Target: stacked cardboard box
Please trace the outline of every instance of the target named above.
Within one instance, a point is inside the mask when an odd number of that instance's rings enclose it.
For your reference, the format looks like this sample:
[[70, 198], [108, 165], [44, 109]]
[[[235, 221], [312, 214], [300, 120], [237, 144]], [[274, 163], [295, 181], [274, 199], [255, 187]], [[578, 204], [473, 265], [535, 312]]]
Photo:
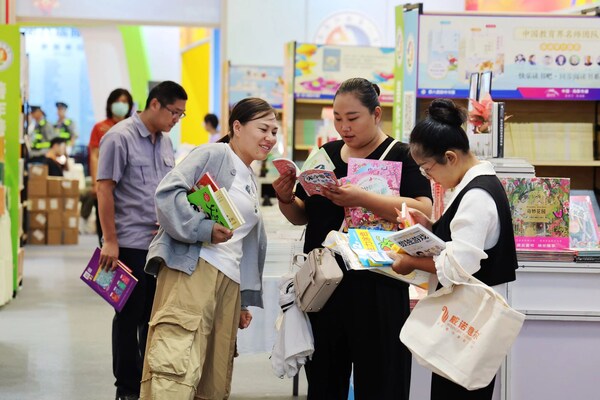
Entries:
[[78, 181], [57, 177], [47, 177], [47, 166], [32, 165], [30, 169], [28, 189], [29, 209], [29, 243], [54, 245], [65, 244], [78, 244], [79, 211], [79, 188]]

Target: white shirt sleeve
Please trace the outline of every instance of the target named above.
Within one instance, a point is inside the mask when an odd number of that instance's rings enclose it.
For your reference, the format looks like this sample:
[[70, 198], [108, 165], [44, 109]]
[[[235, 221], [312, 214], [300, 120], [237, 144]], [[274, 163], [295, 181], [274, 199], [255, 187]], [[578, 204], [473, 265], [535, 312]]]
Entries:
[[491, 195], [483, 189], [471, 189], [463, 196], [456, 213], [450, 224], [451, 236], [451, 241], [446, 243], [447, 249], [438, 256], [434, 258], [438, 280], [444, 286], [452, 285], [442, 271], [444, 271], [451, 278], [458, 281], [462, 280], [452, 268], [447, 256], [447, 250], [451, 247], [456, 260], [465, 271], [472, 275], [480, 269], [480, 263], [482, 259], [486, 259], [487, 255], [483, 250], [492, 248], [498, 241], [500, 233], [500, 223], [496, 205]]

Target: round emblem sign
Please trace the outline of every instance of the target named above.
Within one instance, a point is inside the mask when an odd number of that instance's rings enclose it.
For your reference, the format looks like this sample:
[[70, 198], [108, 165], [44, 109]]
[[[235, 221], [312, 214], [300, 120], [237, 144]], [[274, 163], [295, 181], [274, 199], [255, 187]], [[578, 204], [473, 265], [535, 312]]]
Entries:
[[348, 45], [371, 46], [378, 47], [382, 46], [382, 40], [380, 32], [374, 23], [368, 18], [361, 14], [353, 12], [341, 12], [333, 15], [325, 19], [320, 25], [315, 36], [315, 43], [319, 44], [338, 45]]
[[6, 43], [2, 41], [0, 41], [0, 71], [7, 69], [11, 64], [13, 60], [13, 53], [11, 47]]

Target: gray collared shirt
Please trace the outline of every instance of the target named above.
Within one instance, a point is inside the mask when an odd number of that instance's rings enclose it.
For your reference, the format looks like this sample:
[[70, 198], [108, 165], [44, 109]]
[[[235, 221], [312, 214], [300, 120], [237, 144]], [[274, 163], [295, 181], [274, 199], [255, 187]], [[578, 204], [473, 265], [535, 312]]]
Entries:
[[161, 133], [157, 134], [155, 143], [151, 143], [151, 133], [136, 114], [113, 126], [102, 138], [100, 144], [97, 180], [113, 180], [116, 184], [114, 192], [115, 212], [115, 222], [119, 247], [123, 247], [147, 250], [153, 237], [153, 231], [157, 230], [157, 220], [154, 195], [157, 187], [162, 178], [174, 167], [174, 155], [172, 143], [169, 137]]

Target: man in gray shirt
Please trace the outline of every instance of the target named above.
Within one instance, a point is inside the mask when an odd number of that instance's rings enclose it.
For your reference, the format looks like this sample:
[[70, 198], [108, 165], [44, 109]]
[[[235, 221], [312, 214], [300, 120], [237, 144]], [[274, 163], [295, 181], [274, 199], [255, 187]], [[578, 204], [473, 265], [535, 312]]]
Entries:
[[143, 272], [149, 245], [157, 231], [157, 220], [154, 198], [155, 191], [160, 181], [174, 167], [174, 154], [171, 139], [163, 133], [169, 132], [185, 114], [187, 95], [184, 89], [176, 82], [164, 81], [150, 91], [144, 111], [119, 122], [108, 131], [100, 142], [99, 161], [97, 177], [99, 213], [103, 234], [103, 244], [99, 263], [106, 269], [116, 269], [118, 259], [131, 269], [138, 282], [122, 311], [115, 313], [112, 328], [113, 365], [117, 399], [130, 400], [139, 398], [141, 375], [149, 321], [156, 285], [155, 278]]

